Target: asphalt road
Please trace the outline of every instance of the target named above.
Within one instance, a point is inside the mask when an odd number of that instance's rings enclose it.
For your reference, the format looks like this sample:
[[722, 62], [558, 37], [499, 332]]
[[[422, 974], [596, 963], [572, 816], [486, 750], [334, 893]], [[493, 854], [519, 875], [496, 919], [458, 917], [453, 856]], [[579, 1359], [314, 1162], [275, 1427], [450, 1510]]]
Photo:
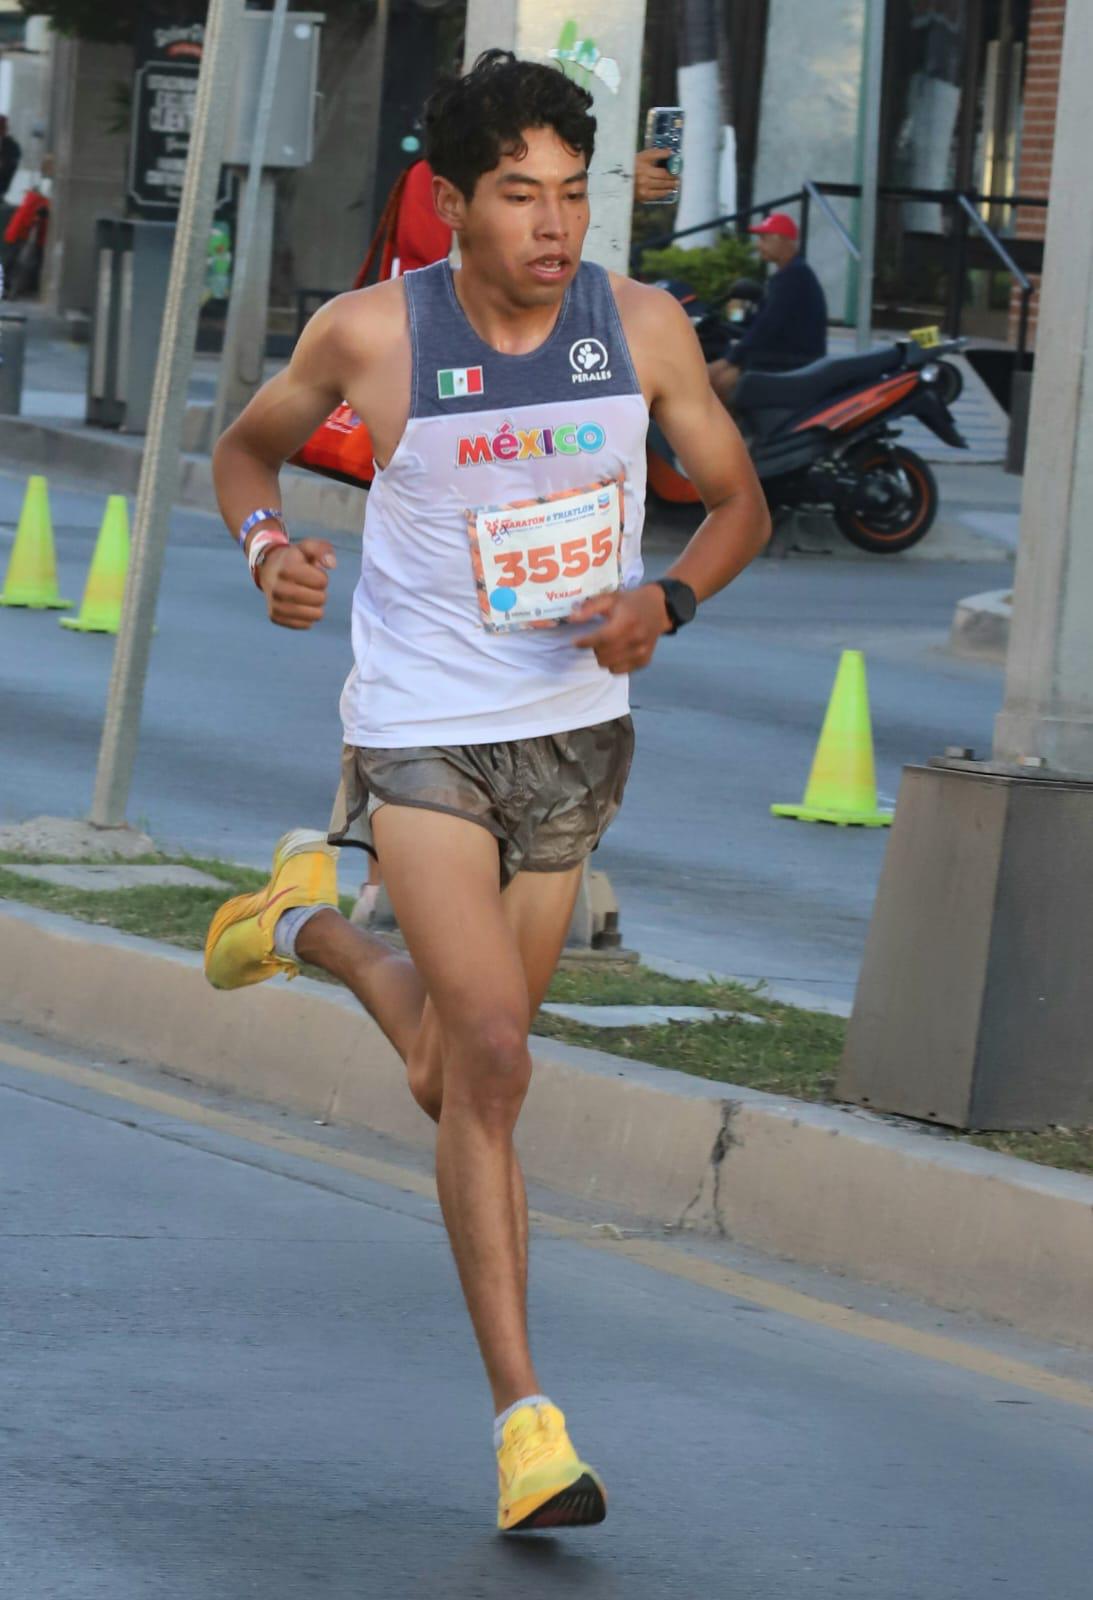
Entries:
[[[106, 1062], [124, 1099], [77, 1080], [47, 1042], [0, 1034], [0, 1386], [0, 1583], [13, 1600], [303, 1600], [484, 1600], [572, 1595], [597, 1600], [737, 1600], [991, 1600], [1000, 1595], [1088, 1600], [1093, 1466], [1093, 1363], [834, 1279], [817, 1278], [719, 1246], [657, 1245], [673, 1260], [683, 1249], [710, 1268], [710, 1284], [687, 1282], [614, 1254], [585, 1215], [567, 1238], [540, 1228], [532, 1245], [533, 1323], [543, 1382], [567, 1411], [578, 1446], [603, 1469], [611, 1498], [606, 1525], [563, 1536], [501, 1540], [493, 1530], [495, 1488], [488, 1401], [434, 1200], [328, 1164], [332, 1152], [366, 1152], [361, 1138], [206, 1094], [221, 1125], [199, 1125], [202, 1097], [178, 1082]], [[831, 1299], [881, 1316], [906, 1349], [876, 1342], [765, 1306], [766, 1288], [782, 1279], [805, 1289], [817, 1316]], [[1085, 1387], [1070, 1401], [1006, 1379], [991, 1363], [1013, 1356]], [[950, 1336], [956, 1364], [915, 1353], [916, 1328]], [[745, 1269], [755, 1293], [718, 1290], [714, 1268]], [[972, 1352], [987, 1370], [963, 1370], [959, 1353]], [[149, 1104], [148, 1086], [179, 1098]]]
[[[651, 957], [669, 957], [697, 968], [792, 984], [846, 1001], [852, 995], [885, 844], [884, 833], [817, 828], [771, 818], [770, 804], [800, 799], [842, 647], [861, 647], [867, 654], [880, 789], [893, 800], [904, 762], [923, 760], [952, 743], [987, 749], [1002, 692], [998, 669], [954, 660], [944, 649], [954, 605], [965, 594], [1010, 583], [1013, 569], [1004, 563], [896, 562], [797, 557], [758, 562], [730, 589], [705, 606], [693, 627], [662, 643], [653, 667], [633, 681], [638, 753], [626, 805], [598, 856], [620, 896], [624, 940]], [[307, 636], [271, 629], [238, 555], [215, 518], [178, 512], [168, 553], [130, 817], [172, 846], [264, 864], [279, 833], [296, 824], [325, 825], [338, 771], [337, 695], [349, 663], [347, 619], [357, 560], [348, 542], [342, 549], [327, 620]], [[0, 610], [0, 737], [8, 754], [0, 778], [0, 820], [44, 813], [85, 815], [90, 802], [113, 641], [60, 630], [55, 614]], [[52, 484], [62, 591], [78, 601], [104, 498]], [[651, 572], [669, 564], [690, 523], [662, 514], [652, 524], [646, 548]], [[5, 563], [24, 480], [0, 474], [0, 561]]]

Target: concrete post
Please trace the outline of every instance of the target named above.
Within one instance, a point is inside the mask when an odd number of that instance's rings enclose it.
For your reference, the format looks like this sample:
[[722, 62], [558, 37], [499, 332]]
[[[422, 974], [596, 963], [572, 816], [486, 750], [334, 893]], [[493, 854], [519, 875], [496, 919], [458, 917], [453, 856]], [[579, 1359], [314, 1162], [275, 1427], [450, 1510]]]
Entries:
[[554, 61], [593, 95], [598, 128], [590, 188], [592, 220], [584, 252], [586, 258], [625, 275], [628, 270], [635, 151], [637, 147], [645, 0], [599, 0], [581, 10], [579, 28], [573, 21], [573, 0], [468, 0], [465, 62], [469, 66], [480, 52], [491, 47], [509, 48], [522, 58]]
[[103, 827], [123, 826], [135, 759], [154, 619], [172, 507], [178, 488], [182, 431], [206, 263], [207, 243], [213, 217], [228, 117], [231, 86], [238, 62], [245, 0], [211, 0], [169, 283], [165, 305], [150, 416], [137, 496], [132, 554], [107, 701], [91, 816], [92, 822]]
[[856, 344], [859, 352], [869, 351], [872, 343], [872, 321], [877, 221], [877, 190], [879, 178], [879, 154], [884, 65], [885, 0], [866, 0], [861, 119], [860, 178], [862, 191], [859, 209], [859, 238], [860, 258], [857, 268]]
[[[719, 216], [718, 187], [723, 122], [719, 57], [720, 9], [716, 0], [682, 0], [676, 17], [679, 42], [678, 101], [685, 113], [682, 156], [684, 163], [679, 203], [674, 225], [681, 232]], [[685, 249], [716, 245], [721, 231], [714, 226], [679, 241]]]
[[289, 0], [274, 0], [252, 139], [251, 157], [240, 207], [233, 276], [212, 423], [212, 437], [214, 441], [243, 410], [263, 381], [273, 240], [275, 191], [273, 174], [264, 169]]
[[997, 723], [994, 761], [978, 762], [954, 755], [905, 772], [836, 1090], [840, 1098], [967, 1128], [1085, 1126], [1093, 1115], [1093, 1081], [1089, 1073], [1088, 956], [1093, 934], [1093, 653], [1088, 613], [1093, 587], [1093, 549], [1088, 532], [1093, 515], [1093, 211], [1086, 202], [1088, 87], [1093, 69], [1093, 7], [1072, 4], [1067, 10], [1039, 339], [1005, 704]]
[[1093, 776], [1093, 634], [1088, 619], [1093, 590], [1093, 312], [1093, 209], [1088, 202], [1088, 96], [1093, 74], [1093, 6], [1073, 4], [1067, 8], [1038, 337], [1004, 705], [996, 724], [995, 757], [1003, 763], [1038, 757], [1048, 769], [1081, 776]]
[[74, 312], [89, 315], [93, 305], [97, 266], [94, 248], [95, 223], [98, 216], [123, 214], [128, 134], [118, 123], [114, 94], [118, 83], [132, 78], [132, 49], [54, 35], [50, 117], [55, 165], [50, 226], [44, 268], [43, 301], [55, 314]]
[[[768, 19], [753, 193], [754, 204], [796, 191], [806, 178], [844, 183], [858, 182], [859, 114], [863, 76], [865, 0], [768, 0]], [[848, 297], [852, 263], [840, 238], [822, 215], [814, 215], [808, 246], [809, 261], [819, 276], [834, 316], [845, 310], [848, 321], [853, 319], [854, 297]], [[855, 232], [853, 201], [835, 198], [831, 203], [844, 226]]]

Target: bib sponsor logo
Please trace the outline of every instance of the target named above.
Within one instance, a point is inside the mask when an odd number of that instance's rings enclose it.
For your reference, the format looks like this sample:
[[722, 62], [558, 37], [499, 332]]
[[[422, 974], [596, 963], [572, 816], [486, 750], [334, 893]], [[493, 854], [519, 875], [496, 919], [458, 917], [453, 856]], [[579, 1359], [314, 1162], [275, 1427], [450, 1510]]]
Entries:
[[460, 436], [457, 446], [457, 466], [462, 467], [488, 463], [539, 460], [555, 456], [574, 456], [601, 451], [606, 442], [606, 431], [593, 420], [577, 424], [567, 424], [560, 427], [516, 429], [507, 422], [492, 436], [486, 433]]
[[607, 348], [599, 339], [588, 337], [574, 342], [569, 353], [569, 360], [573, 371], [571, 381], [576, 384], [595, 383], [609, 381], [612, 376]]

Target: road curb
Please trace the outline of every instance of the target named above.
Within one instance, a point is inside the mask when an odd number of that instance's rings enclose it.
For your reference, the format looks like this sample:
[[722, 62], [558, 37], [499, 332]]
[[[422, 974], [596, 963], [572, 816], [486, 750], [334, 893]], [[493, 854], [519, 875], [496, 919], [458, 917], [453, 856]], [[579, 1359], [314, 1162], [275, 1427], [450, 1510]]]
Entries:
[[[572, 1196], [620, 1204], [665, 1227], [687, 1227], [904, 1290], [949, 1307], [996, 1316], [1043, 1337], [1088, 1345], [1093, 1329], [1093, 1179], [1048, 1169], [887, 1123], [867, 1113], [786, 1100], [544, 1040], [533, 1040], [536, 1074], [521, 1124], [520, 1149], [529, 1177]], [[360, 1126], [419, 1147], [432, 1145], [432, 1128], [409, 1097], [401, 1063], [379, 1031], [342, 991], [303, 979], [224, 996], [207, 988], [197, 955], [8, 902], [0, 902], [0, 1019], [77, 1044], [142, 1060], [201, 1082], [331, 1122]]]
[[[10, 472], [55, 472], [111, 493], [136, 495], [143, 453], [143, 438], [90, 427], [72, 428], [20, 417], [3, 416], [4, 443], [0, 466]], [[364, 522], [365, 492], [317, 475], [286, 467], [281, 472], [282, 504], [290, 523], [315, 525], [339, 533], [359, 535]], [[211, 457], [184, 452], [175, 505], [217, 514], [218, 508], [212, 480]]]

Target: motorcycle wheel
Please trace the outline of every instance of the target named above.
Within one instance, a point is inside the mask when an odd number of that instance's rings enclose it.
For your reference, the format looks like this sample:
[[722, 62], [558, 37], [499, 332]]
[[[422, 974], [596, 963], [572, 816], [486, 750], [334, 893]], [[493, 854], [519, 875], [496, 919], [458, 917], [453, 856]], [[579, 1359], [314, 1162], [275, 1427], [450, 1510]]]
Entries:
[[835, 519], [840, 530], [852, 544], [870, 553], [895, 554], [908, 550], [922, 540], [929, 531], [936, 517], [939, 497], [936, 480], [928, 464], [913, 451], [901, 445], [883, 449], [869, 445], [852, 458], [852, 465], [861, 478], [883, 474], [885, 486], [895, 489], [894, 475], [898, 475], [902, 492], [894, 496], [890, 508], [879, 507], [862, 512], [849, 507], [836, 507]]

